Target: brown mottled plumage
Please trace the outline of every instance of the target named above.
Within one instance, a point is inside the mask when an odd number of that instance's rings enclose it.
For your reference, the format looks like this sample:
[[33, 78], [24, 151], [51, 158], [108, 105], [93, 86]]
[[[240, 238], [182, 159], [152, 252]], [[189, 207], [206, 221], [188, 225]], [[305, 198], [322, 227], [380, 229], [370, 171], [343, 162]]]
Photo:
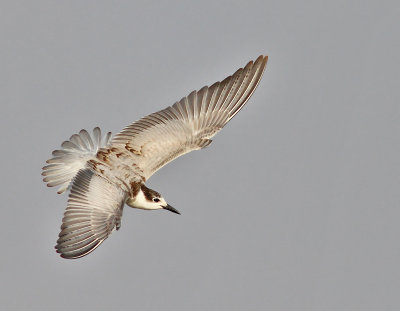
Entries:
[[109, 236], [112, 231], [120, 227], [124, 203], [132, 207], [150, 210], [155, 209], [165, 209], [179, 213], [166, 202], [157, 191], [147, 188], [144, 184], [157, 170], [176, 158], [191, 151], [205, 148], [212, 142], [211, 138], [220, 130], [239, 112], [255, 90], [263, 74], [267, 61], [267, 56], [261, 56], [222, 81], [193, 92], [171, 106], [138, 120], [125, 128], [111, 140], [111, 132], [102, 139], [100, 129], [96, 127], [93, 131], [93, 137], [85, 130], [71, 136], [70, 140], [63, 143], [61, 150], [55, 150], [52, 158], [47, 161], [48, 165], [43, 168], [42, 174], [48, 186], [60, 186], [58, 193], [71, 189], [56, 248], [63, 258], [78, 258], [86, 255], [94, 250]]

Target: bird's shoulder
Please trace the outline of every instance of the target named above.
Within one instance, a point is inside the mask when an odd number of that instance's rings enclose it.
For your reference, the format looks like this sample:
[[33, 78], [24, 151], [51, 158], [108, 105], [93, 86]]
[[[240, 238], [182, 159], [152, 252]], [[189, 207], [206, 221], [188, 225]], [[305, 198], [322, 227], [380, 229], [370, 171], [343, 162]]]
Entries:
[[87, 165], [97, 174], [111, 182], [118, 185], [124, 190], [132, 195], [136, 195], [140, 188], [140, 185], [144, 183], [145, 181], [143, 170], [137, 165], [136, 157], [132, 156], [131, 152], [125, 149], [117, 147], [111, 147], [109, 148], [103, 148], [98, 151], [95, 157], [88, 161]]

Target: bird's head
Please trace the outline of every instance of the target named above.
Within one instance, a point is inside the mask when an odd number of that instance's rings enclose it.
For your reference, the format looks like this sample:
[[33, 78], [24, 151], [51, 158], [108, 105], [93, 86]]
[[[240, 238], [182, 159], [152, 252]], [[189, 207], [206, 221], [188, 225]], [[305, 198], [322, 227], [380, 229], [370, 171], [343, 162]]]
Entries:
[[168, 210], [175, 213], [180, 214], [180, 212], [168, 204], [162, 196], [157, 192], [151, 189], [146, 187], [145, 185], [141, 185], [141, 187], [138, 193], [135, 197], [129, 197], [125, 203], [131, 207], [147, 210], [152, 210], [163, 209]]

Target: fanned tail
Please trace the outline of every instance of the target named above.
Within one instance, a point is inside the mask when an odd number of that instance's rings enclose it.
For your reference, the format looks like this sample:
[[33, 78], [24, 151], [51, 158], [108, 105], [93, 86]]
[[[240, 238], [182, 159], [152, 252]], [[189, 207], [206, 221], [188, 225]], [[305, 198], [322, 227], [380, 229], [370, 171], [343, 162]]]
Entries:
[[93, 133], [92, 137], [84, 128], [77, 134], [72, 135], [69, 140], [62, 142], [60, 150], [54, 150], [52, 153], [53, 157], [45, 162], [49, 164], [43, 167], [42, 175], [44, 176], [43, 180], [47, 185], [49, 187], [60, 186], [57, 192], [60, 194], [66, 191], [70, 186], [72, 180], [80, 170], [86, 166], [86, 162], [94, 157], [100, 148], [109, 147], [111, 140], [111, 132], [109, 132], [102, 138], [100, 127], [93, 128]]

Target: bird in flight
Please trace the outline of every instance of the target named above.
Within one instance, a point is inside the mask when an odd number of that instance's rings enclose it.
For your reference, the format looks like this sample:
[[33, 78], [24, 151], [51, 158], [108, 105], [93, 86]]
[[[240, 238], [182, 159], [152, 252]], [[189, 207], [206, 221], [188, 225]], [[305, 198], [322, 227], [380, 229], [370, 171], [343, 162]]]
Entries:
[[83, 257], [94, 250], [115, 230], [120, 228], [123, 208], [126, 203], [130, 207], [148, 210], [164, 209], [179, 214], [178, 210], [169, 205], [161, 194], [147, 187], [145, 183], [157, 170], [178, 157], [191, 151], [205, 148], [212, 142], [211, 138], [227, 124], [242, 108], [253, 93], [259, 83], [265, 69], [268, 57], [261, 55], [255, 61], [251, 61], [243, 68], [238, 69], [235, 73], [221, 81], [192, 92], [175, 104], [132, 123], [112, 138], [109, 131], [103, 138], [99, 127], [94, 128], [92, 136], [84, 129], [77, 134], [72, 135], [69, 140], [63, 142], [60, 150], [53, 151], [52, 158], [46, 161], [47, 165], [43, 167], [43, 180], [50, 187], [59, 186], [58, 194], [69, 190], [68, 204], [62, 220], [61, 230], [57, 241], [56, 250], [63, 258], [72, 259]]

